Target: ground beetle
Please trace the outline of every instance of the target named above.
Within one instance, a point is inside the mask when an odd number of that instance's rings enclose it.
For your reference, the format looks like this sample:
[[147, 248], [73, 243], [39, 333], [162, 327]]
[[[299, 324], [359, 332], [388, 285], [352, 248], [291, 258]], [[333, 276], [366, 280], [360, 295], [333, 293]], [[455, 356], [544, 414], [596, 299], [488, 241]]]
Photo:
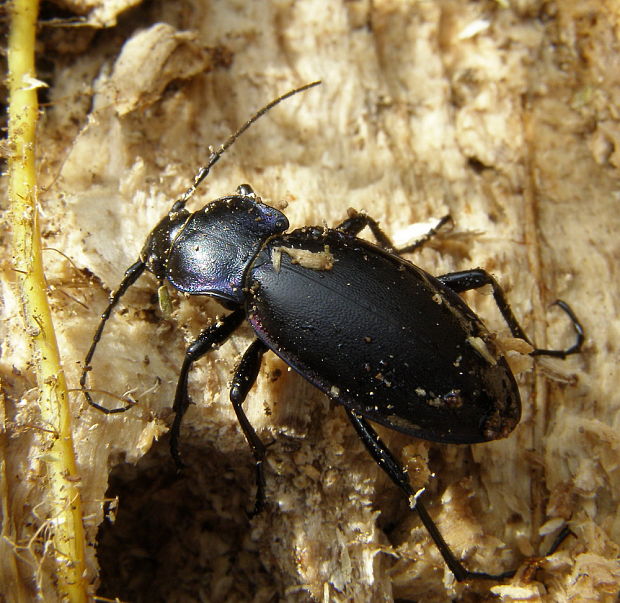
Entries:
[[[87, 375], [104, 326], [117, 302], [145, 270], [189, 295], [210, 295], [232, 312], [205, 329], [187, 349], [175, 394], [170, 450], [181, 467], [178, 445], [182, 418], [189, 405], [188, 376], [192, 363], [226, 340], [246, 319], [257, 335], [235, 370], [229, 397], [256, 461], [257, 510], [264, 500], [263, 462], [266, 450], [241, 407], [259, 372], [262, 355], [269, 349], [334, 401], [343, 405], [349, 418], [372, 457], [406, 495], [411, 508], [416, 510], [457, 580], [480, 578], [500, 580], [514, 576], [514, 570], [498, 575], [467, 571], [455, 558], [410, 484], [405, 470], [366, 420], [430, 441], [465, 444], [489, 441], [507, 436], [520, 421], [520, 390], [494, 337], [458, 294], [490, 284], [496, 303], [513, 336], [529, 343], [496, 280], [484, 270], [476, 269], [434, 277], [400, 256], [421, 244], [397, 250], [371, 217], [351, 210], [347, 219], [334, 228], [305, 227], [286, 234], [288, 219], [278, 210], [262, 203], [249, 185], [239, 185], [236, 194], [215, 200], [192, 214], [184, 206], [224, 152], [252, 123], [283, 99], [320, 83], [314, 82], [283, 95], [260, 110], [216, 151], [195, 178], [194, 183], [151, 232], [137, 262], [128, 269], [117, 291], [112, 294], [87, 354], [80, 383], [89, 404], [107, 413], [122, 412], [130, 407], [108, 409], [94, 402], [86, 388]], [[585, 338], [580, 323], [567, 303], [556, 302], [570, 318], [576, 333], [576, 343], [566, 350], [531, 349], [530, 354], [564, 358], [579, 351]], [[355, 236], [368, 226], [378, 244], [372, 244]]]

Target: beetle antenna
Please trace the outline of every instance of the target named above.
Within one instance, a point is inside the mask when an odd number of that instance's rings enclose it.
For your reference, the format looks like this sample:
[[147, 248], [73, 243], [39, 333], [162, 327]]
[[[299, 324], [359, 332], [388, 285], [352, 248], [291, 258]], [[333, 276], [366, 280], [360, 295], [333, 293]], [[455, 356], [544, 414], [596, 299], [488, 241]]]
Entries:
[[141, 259], [135, 263], [126, 271], [123, 279], [117, 290], [110, 295], [109, 301], [108, 305], [102, 314], [98, 327], [92, 340], [91, 345], [85, 359], [81, 376], [79, 381], [81, 390], [90, 405], [107, 414], [124, 412], [136, 403], [128, 398], [123, 398], [127, 405], [119, 408], [109, 409], [93, 401], [89, 391], [86, 389], [88, 374], [92, 368], [90, 365], [98, 343], [102, 335], [106, 323], [110, 316], [112, 311], [120, 299], [131, 285], [135, 282], [144, 271], [146, 267], [145, 263]]
[[173, 205], [170, 212], [172, 214], [182, 210], [188, 200], [192, 197], [200, 183], [207, 177], [211, 168], [216, 164], [227, 149], [254, 123], [260, 118], [281, 102], [297, 94], [320, 84], [319, 80], [294, 89], [278, 97], [270, 102], [259, 110], [234, 133], [215, 151], [212, 150], [208, 162], [206, 166], [201, 167], [194, 179], [193, 183], [187, 190]]

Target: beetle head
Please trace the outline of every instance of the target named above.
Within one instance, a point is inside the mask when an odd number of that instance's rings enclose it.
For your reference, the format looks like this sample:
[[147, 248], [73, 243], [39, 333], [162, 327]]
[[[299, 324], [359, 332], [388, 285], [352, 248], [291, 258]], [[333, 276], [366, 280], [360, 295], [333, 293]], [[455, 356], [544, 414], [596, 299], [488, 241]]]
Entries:
[[239, 303], [243, 300], [243, 275], [265, 240], [288, 229], [288, 219], [281, 212], [259, 201], [249, 185], [242, 185], [235, 195], [217, 199], [191, 215], [185, 210], [173, 211], [157, 225], [148, 238], [141, 256], [147, 267], [160, 281], [166, 279], [178, 290], [192, 294], [211, 295], [222, 300]]
[[168, 256], [176, 238], [190, 217], [189, 211], [181, 204], [175, 203], [168, 214], [164, 217], [150, 233], [142, 250], [139, 258], [144, 262], [146, 269], [155, 275], [158, 280], [163, 281], [166, 276], [166, 267]]

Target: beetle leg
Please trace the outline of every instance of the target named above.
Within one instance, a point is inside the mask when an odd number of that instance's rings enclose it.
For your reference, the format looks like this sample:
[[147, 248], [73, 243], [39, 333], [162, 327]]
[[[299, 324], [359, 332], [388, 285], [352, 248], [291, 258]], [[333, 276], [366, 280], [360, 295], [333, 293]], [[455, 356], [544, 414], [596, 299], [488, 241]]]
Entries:
[[268, 348], [261, 340], [256, 339], [246, 350], [234, 373], [230, 391], [230, 398], [239, 423], [248, 442], [255, 460], [257, 491], [253, 515], [261, 511], [265, 501], [265, 483], [263, 462], [266, 454], [266, 448], [247, 418], [242, 406], [249, 391], [255, 382], [260, 368], [262, 357]]
[[437, 224], [415, 242], [411, 244], [396, 250], [397, 255], [416, 251], [422, 247], [437, 234], [440, 229], [446, 224], [452, 221], [452, 216], [449, 213], [440, 219]]
[[368, 225], [379, 246], [384, 249], [400, 255], [400, 254], [412, 252], [420, 248], [436, 235], [440, 228], [452, 220], [451, 216], [447, 215], [441, 218], [435, 227], [432, 228], [419, 239], [410, 245], [400, 248], [395, 248], [393, 243], [390, 239], [383, 231], [376, 220], [364, 213], [353, 210], [349, 210], [349, 217], [335, 228], [352, 236], [355, 236]]
[[383, 231], [376, 220], [364, 213], [349, 208], [349, 217], [334, 228], [354, 237], [366, 227], [369, 227], [379, 246], [390, 251], [395, 251], [395, 247], [389, 237]]
[[183, 417], [190, 404], [190, 399], [188, 393], [188, 378], [191, 367], [194, 362], [230, 337], [243, 321], [245, 317], [245, 310], [237, 309], [200, 333], [198, 337], [187, 349], [178, 379], [173, 408], [175, 415], [170, 431], [170, 447], [172, 456], [178, 468], [183, 467], [179, 451], [180, 428]]
[[[527, 336], [514, 315], [507, 301], [504, 291], [494, 278], [489, 273], [482, 269], [474, 269], [465, 271], [450, 273], [437, 277], [439, 281], [457, 293], [479, 288], [486, 285], [491, 285], [496, 304], [514, 337], [519, 338], [531, 343]], [[569, 355], [577, 353], [581, 350], [584, 340], [584, 332], [583, 327], [570, 306], [561, 300], [557, 300], [553, 303], [558, 306], [569, 316], [576, 334], [575, 344], [564, 350], [536, 348], [529, 354], [533, 356], [540, 355], [564, 358]]]
[[382, 441], [376, 432], [364, 418], [345, 407], [348, 416], [368, 451], [375, 461], [386, 473], [390, 478], [406, 495], [411, 508], [416, 510], [422, 522], [436, 545], [446, 564], [459, 582], [470, 579], [486, 579], [500, 581], [512, 577], [516, 572], [512, 570], [497, 575], [493, 575], [482, 572], [472, 572], [464, 568], [454, 555], [420, 499], [419, 494], [414, 492], [410, 484], [406, 471]]

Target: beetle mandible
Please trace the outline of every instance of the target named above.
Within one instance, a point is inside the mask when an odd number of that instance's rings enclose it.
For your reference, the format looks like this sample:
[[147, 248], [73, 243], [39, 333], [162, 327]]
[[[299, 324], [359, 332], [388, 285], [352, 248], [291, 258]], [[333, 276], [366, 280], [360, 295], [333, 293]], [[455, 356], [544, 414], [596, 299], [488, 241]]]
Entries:
[[[132, 405], [110, 409], [95, 403], [85, 385], [95, 350], [111, 312], [125, 292], [145, 270], [189, 295], [208, 295], [232, 312], [202, 331], [187, 349], [176, 388], [170, 445], [175, 462], [182, 467], [179, 451], [180, 423], [189, 405], [188, 376], [194, 362], [227, 339], [247, 319], [256, 336], [235, 368], [229, 398], [256, 462], [256, 511], [263, 505], [265, 483], [263, 463], [267, 449], [245, 415], [242, 404], [257, 377], [264, 352], [270, 350], [343, 408], [371, 456], [408, 498], [410, 507], [416, 510], [457, 581], [478, 578], [500, 580], [514, 576], [515, 570], [494, 575], [466, 570], [451, 551], [411, 486], [405, 469], [378, 436], [368, 420], [428, 441], [462, 444], [484, 442], [506, 437], [520, 421], [521, 405], [517, 383], [493, 336], [458, 294], [490, 284], [498, 308], [514, 337], [530, 342], [513, 313], [498, 282], [481, 268], [434, 277], [400, 256], [422, 244], [434, 231], [410, 247], [397, 250], [373, 218], [350, 210], [348, 218], [334, 228], [304, 227], [287, 234], [288, 220], [282, 212], [263, 203], [248, 184], [240, 185], [235, 194], [213, 201], [192, 214], [184, 206], [224, 152], [254, 122], [282, 100], [319, 84], [315, 81], [283, 95], [262, 108], [210, 156], [208, 164], [199, 171], [192, 184], [149, 235], [138, 260], [127, 271], [118, 289], [111, 295], [85, 359], [80, 385], [89, 404], [106, 413], [124, 412]], [[555, 302], [568, 315], [576, 333], [576, 342], [566, 350], [532, 348], [530, 354], [564, 358], [580, 351], [584, 340], [583, 328], [568, 304], [559, 300]], [[366, 226], [372, 231], [376, 245], [356, 237]]]

